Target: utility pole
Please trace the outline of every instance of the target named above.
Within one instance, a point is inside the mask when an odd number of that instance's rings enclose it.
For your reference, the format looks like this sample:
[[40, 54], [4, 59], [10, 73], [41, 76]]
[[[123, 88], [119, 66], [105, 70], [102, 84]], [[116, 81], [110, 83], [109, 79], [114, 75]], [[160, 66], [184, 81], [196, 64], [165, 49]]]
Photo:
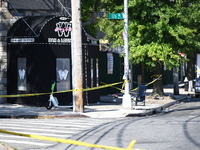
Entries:
[[128, 0], [124, 0], [124, 50], [125, 54], [124, 59], [124, 71], [125, 87], [125, 92], [123, 96], [122, 105], [123, 108], [132, 109], [131, 94], [130, 96], [129, 90], [130, 92], [129, 85], [129, 58], [128, 41]]
[[[82, 50], [82, 37], [81, 18], [81, 9], [80, 0], [71, 0], [72, 14], [72, 23], [73, 41], [72, 39], [73, 44], [73, 48], [72, 52], [73, 54], [73, 59], [72, 61], [73, 65], [74, 77], [73, 75], [74, 81], [74, 88], [77, 89], [83, 89], [83, 69]], [[83, 113], [84, 112], [83, 95], [83, 91], [79, 90], [81, 91], [75, 91], [74, 95], [75, 99], [75, 112], [79, 112]]]

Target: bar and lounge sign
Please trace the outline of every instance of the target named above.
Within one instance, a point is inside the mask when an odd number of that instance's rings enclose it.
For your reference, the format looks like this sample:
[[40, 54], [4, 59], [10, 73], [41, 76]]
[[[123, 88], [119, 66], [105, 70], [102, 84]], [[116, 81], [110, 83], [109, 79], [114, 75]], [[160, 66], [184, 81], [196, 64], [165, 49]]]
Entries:
[[[31, 43], [29, 44], [36, 43], [43, 44], [50, 43], [48, 44], [57, 43], [66, 44], [71, 43], [71, 39], [72, 25], [71, 19], [66, 17], [56, 17], [54, 18], [49, 20], [45, 23], [44, 23], [45, 25], [38, 26], [34, 31], [32, 27], [36, 24], [30, 25], [30, 28], [26, 29], [28, 31], [24, 31], [23, 35], [26, 34], [30, 36], [31, 34], [31, 37], [23, 36], [25, 37], [14, 37], [10, 39], [10, 42], [13, 43]], [[36, 34], [32, 35], [32, 31], [33, 32]], [[22, 33], [17, 33], [20, 34]], [[30, 30], [31, 28], [32, 30]]]
[[48, 42], [51, 43], [71, 43], [71, 38], [48, 38]]
[[60, 21], [55, 24], [55, 27], [54, 32], [56, 32], [58, 36], [58, 38], [48, 38], [48, 42], [57, 43], [71, 43], [71, 37], [72, 25], [71, 21], [67, 21], [68, 19], [64, 17], [60, 17]]

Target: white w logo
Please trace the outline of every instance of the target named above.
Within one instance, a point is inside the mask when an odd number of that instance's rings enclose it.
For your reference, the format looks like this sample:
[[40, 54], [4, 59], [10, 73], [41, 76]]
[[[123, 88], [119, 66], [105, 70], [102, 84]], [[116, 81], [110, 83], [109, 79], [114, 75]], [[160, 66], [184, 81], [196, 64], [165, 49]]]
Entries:
[[18, 71], [20, 80], [23, 80], [25, 76], [25, 70], [23, 69], [19, 69]]
[[58, 73], [61, 81], [62, 80], [66, 80], [68, 73], [68, 71], [66, 70], [62, 71], [64, 70], [59, 70]]
[[56, 32], [57, 32], [59, 37], [62, 37], [64, 34], [64, 37], [68, 37], [71, 31], [71, 23], [67, 22], [60, 22], [56, 23], [55, 33]]

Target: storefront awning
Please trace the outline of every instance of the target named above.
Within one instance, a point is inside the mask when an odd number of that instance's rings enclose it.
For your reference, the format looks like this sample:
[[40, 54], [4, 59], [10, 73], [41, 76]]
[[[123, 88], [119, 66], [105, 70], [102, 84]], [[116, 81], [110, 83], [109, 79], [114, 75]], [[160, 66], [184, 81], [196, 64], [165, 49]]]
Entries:
[[[26, 17], [22, 18], [15, 22], [11, 28], [10, 29], [7, 35], [8, 39], [8, 44], [23, 44], [23, 43], [27, 44], [31, 44], [35, 43], [40, 44], [71, 44], [71, 35], [72, 27], [71, 18], [66, 16], [35, 16], [31, 17]], [[90, 35], [83, 29], [82, 30], [82, 43], [85, 44], [98, 45], [98, 40]]]

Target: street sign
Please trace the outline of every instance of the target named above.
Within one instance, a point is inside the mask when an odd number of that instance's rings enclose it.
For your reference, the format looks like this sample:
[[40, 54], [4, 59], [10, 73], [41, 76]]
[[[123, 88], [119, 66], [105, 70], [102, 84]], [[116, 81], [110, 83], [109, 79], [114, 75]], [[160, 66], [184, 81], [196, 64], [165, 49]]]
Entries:
[[108, 15], [108, 19], [124, 19], [124, 13], [109, 13]]

